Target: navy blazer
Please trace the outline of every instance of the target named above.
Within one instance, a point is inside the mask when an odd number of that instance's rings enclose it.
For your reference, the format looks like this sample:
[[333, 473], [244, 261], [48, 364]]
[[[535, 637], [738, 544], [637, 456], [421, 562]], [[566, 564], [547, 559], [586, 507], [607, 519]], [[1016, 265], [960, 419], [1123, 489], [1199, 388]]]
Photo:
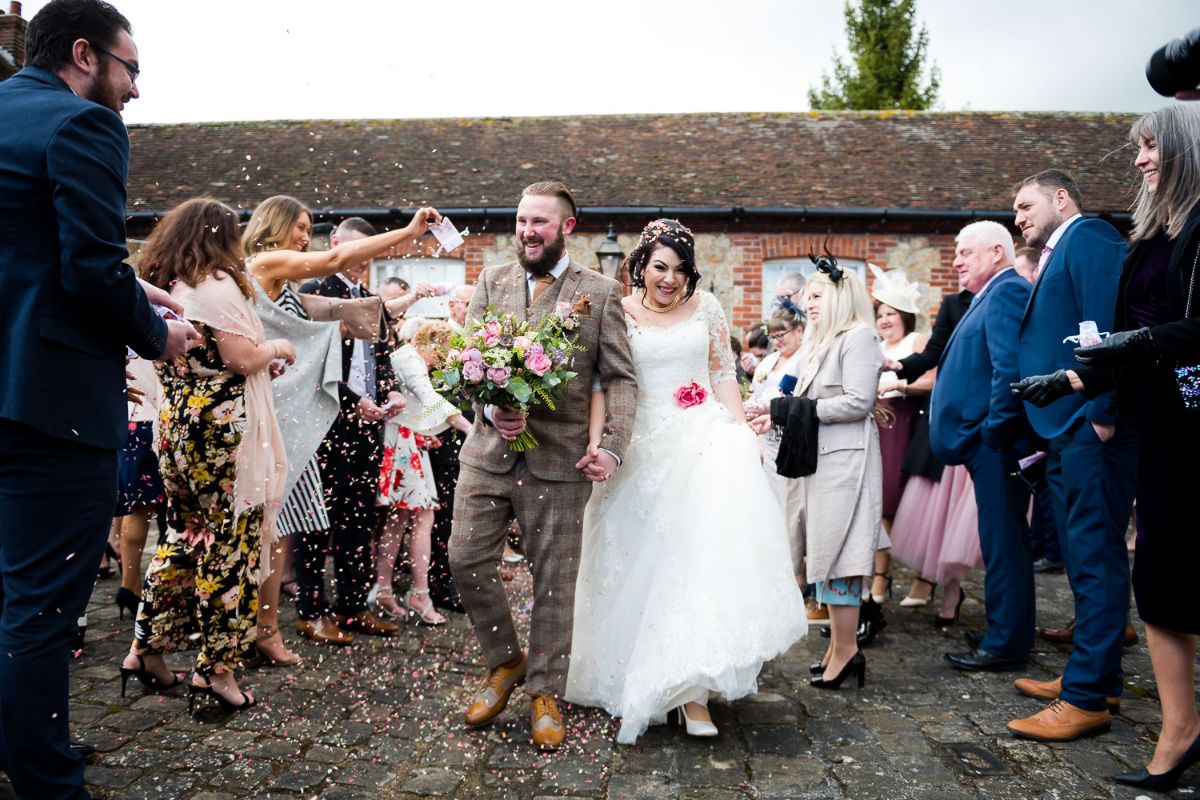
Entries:
[[20, 422], [51, 435], [106, 449], [120, 449], [128, 437], [124, 360], [126, 345], [145, 358], [157, 358], [165, 350], [167, 328], [148, 303], [132, 269], [122, 261], [128, 257], [125, 235], [126, 189], [129, 143], [122, 119], [110, 109], [76, 96], [55, 73], [29, 66], [0, 84], [0, 215], [0, 399], [0, 417]]
[[[1079, 366], [1073, 355], [1077, 342], [1066, 341], [1067, 337], [1078, 337], [1080, 321], [1094, 320], [1101, 332], [1113, 332], [1114, 311], [1126, 248], [1124, 240], [1113, 226], [1099, 219], [1079, 219], [1067, 228], [1039, 275], [1023, 317], [1020, 329], [1020, 377], [1043, 375]], [[1026, 402], [1025, 411], [1031, 426], [1038, 436], [1048, 440], [1067, 432], [1082, 417], [1099, 424], [1116, 424], [1116, 394], [1109, 392], [1089, 401], [1075, 392], [1040, 409]]]
[[1012, 449], [1021, 436], [1023, 425], [1020, 403], [1011, 392], [1010, 384], [1018, 377], [1019, 324], [1031, 293], [1030, 284], [1013, 269], [1008, 269], [996, 276], [970, 305], [952, 334], [940, 361], [938, 378], [933, 389], [930, 406], [930, 436], [933, 453], [946, 464], [963, 464], [980, 442], [996, 450]]

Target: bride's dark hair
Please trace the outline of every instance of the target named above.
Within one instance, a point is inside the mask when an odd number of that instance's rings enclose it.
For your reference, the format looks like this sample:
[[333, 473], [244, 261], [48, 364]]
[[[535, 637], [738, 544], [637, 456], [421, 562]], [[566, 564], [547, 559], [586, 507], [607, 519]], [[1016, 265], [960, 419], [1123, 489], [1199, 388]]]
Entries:
[[701, 277], [696, 266], [694, 249], [695, 245], [694, 234], [677, 220], [662, 218], [649, 223], [644, 229], [638, 244], [626, 258], [625, 265], [629, 272], [631, 285], [637, 288], [645, 288], [644, 272], [651, 255], [658, 246], [665, 246], [674, 252], [681, 260], [681, 270], [687, 277], [687, 283], [684, 299], [688, 299], [693, 295]]

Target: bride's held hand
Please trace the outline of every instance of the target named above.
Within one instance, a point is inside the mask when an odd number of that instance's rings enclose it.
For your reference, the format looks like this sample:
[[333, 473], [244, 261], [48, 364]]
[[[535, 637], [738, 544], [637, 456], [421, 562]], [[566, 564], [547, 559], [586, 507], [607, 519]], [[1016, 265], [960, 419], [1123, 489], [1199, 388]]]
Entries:
[[615, 470], [617, 465], [613, 456], [608, 452], [600, 449], [594, 445], [589, 445], [586, 455], [575, 466], [581, 471], [587, 479], [596, 482], [602, 482], [607, 480]]
[[763, 434], [771, 430], [772, 424], [770, 414], [764, 414], [750, 421], [751, 428], [758, 434]]

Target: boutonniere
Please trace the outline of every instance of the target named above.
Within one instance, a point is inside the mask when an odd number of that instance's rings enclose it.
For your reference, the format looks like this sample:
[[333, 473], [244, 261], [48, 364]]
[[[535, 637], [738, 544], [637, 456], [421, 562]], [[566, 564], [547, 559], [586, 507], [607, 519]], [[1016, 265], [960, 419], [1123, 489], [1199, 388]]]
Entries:
[[586, 293], [581, 293], [572, 306], [572, 313], [582, 316], [590, 315], [590, 296]]

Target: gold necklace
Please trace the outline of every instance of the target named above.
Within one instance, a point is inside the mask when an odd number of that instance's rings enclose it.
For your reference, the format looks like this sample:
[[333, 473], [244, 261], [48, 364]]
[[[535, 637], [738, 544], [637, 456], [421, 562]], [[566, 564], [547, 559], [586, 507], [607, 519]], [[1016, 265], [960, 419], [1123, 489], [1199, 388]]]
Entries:
[[655, 313], [667, 313], [676, 307], [682, 299], [682, 293], [678, 293], [671, 303], [664, 306], [651, 305], [647, 301], [647, 293], [644, 289], [641, 300], [641, 305], [645, 308]]

